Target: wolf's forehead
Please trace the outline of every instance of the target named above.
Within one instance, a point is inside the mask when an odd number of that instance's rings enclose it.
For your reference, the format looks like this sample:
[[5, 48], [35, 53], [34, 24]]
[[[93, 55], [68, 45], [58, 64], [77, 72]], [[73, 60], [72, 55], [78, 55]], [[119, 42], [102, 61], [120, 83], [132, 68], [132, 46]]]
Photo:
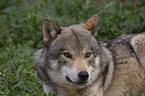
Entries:
[[83, 28], [84, 27], [80, 27], [76, 25], [73, 26], [73, 25], [69, 27], [63, 27], [62, 30], [62, 35], [67, 36], [67, 37], [71, 36], [75, 34], [81, 34], [88, 35], [89, 34], [90, 36], [90, 32]]
[[93, 43], [97, 40], [94, 40], [94, 38], [90, 33], [89, 31], [79, 28], [75, 27], [73, 28], [69, 28], [64, 30], [64, 32], [62, 32], [62, 39], [65, 39], [65, 47], [68, 49], [72, 50], [76, 50], [80, 51], [84, 49], [89, 49], [89, 47], [91, 47]]

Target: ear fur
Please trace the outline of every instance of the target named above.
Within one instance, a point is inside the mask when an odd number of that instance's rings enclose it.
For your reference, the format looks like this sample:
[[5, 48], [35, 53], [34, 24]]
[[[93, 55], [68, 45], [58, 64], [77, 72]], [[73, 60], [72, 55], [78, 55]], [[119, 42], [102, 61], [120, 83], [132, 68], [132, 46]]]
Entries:
[[133, 37], [130, 42], [132, 47], [133, 47], [134, 50], [136, 55], [137, 56], [139, 61], [140, 61], [141, 64], [145, 71], [145, 32], [140, 34], [139, 34]]
[[45, 47], [49, 47], [52, 42], [57, 36], [57, 35], [61, 33], [61, 32], [58, 26], [49, 19], [47, 18], [45, 18], [43, 22], [43, 35], [44, 45]]
[[96, 36], [97, 34], [96, 30], [96, 26], [98, 21], [98, 16], [99, 15], [95, 14], [84, 23], [86, 28], [91, 31], [92, 35]]

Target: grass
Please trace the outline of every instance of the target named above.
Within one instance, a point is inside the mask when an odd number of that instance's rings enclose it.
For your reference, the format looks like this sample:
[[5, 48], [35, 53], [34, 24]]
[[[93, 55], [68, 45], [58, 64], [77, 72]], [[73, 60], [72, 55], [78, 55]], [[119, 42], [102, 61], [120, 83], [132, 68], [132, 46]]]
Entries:
[[[66, 26], [78, 23], [83, 22], [93, 15], [97, 13], [99, 16], [99, 21], [97, 26], [98, 34], [97, 39], [103, 40], [107, 40], [115, 38], [121, 35], [126, 34], [139, 33], [145, 31], [145, 2], [142, 0], [140, 5], [136, 5], [132, 2], [127, 3], [123, 6], [118, 0], [107, 0], [106, 4], [100, 5], [93, 4], [93, 0], [71, 0], [73, 1], [65, 0], [32, 0], [28, 3], [22, 1], [24, 0], [0, 0], [1, 4], [0, 11], [0, 95], [5, 96], [33, 96], [31, 95], [38, 96], [42, 96], [44, 95], [42, 86], [39, 78], [35, 69], [35, 65], [32, 62], [32, 57], [35, 51], [43, 47], [42, 26], [42, 22], [45, 17], [49, 18], [60, 26]], [[53, 95], [49, 94], [51, 96], [57, 96]]]

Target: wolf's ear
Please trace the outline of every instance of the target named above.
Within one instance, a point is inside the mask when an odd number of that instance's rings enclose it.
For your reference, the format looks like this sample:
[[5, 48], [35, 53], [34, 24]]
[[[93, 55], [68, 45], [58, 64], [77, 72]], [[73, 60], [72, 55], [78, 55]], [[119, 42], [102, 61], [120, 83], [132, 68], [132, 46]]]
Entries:
[[45, 18], [43, 22], [43, 35], [44, 45], [45, 47], [49, 47], [52, 42], [57, 36], [57, 35], [61, 33], [60, 28], [54, 23], [49, 19], [47, 18]]
[[134, 50], [136, 55], [138, 58], [138, 59], [140, 62], [143, 68], [145, 69], [145, 32], [140, 34], [139, 34], [135, 36], [131, 39], [131, 42], [130, 42]]
[[96, 27], [98, 20], [98, 16], [99, 15], [95, 14], [84, 23], [86, 28], [91, 31], [92, 35], [95, 36], [97, 35], [96, 28]]

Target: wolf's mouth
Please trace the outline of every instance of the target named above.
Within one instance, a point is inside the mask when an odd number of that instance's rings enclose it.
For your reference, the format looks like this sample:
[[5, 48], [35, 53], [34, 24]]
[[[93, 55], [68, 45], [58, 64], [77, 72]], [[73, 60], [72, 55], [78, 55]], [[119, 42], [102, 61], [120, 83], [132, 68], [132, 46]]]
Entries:
[[88, 81], [84, 81], [74, 82], [67, 76], [66, 75], [66, 80], [71, 83], [78, 84], [86, 84], [87, 82]]
[[67, 76], [66, 75], [66, 79], [68, 82], [72, 82], [70, 78]]

